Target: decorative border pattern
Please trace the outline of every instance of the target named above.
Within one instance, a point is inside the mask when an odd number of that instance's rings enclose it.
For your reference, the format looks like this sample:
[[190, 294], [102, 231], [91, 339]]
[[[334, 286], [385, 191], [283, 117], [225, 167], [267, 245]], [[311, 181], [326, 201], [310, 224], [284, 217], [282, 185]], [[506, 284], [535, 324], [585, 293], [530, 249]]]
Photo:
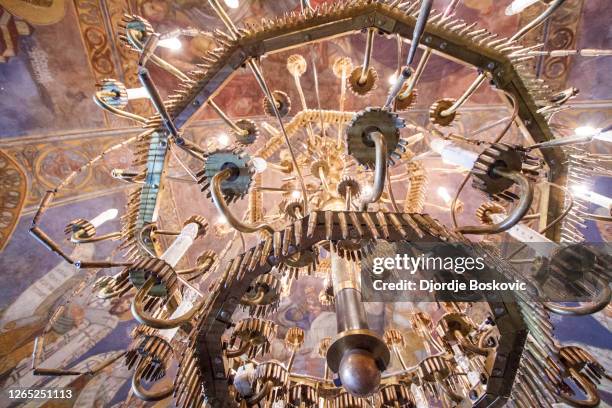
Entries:
[[25, 202], [27, 189], [27, 178], [25, 173], [15, 160], [3, 151], [0, 151], [0, 251], [2, 251], [12, 234], [19, 220], [20, 214]]
[[[575, 49], [577, 41], [577, 35], [584, 2], [584, 0], [567, 0], [555, 13], [548, 22], [525, 37], [525, 43], [532, 43], [545, 42], [544, 50], [570, 49]], [[560, 90], [565, 87], [569, 73], [573, 56], [567, 56], [565, 57], [542, 57], [537, 63], [538, 72], [553, 89]], [[520, 25], [526, 24], [540, 14], [544, 7], [531, 7], [521, 14]]]

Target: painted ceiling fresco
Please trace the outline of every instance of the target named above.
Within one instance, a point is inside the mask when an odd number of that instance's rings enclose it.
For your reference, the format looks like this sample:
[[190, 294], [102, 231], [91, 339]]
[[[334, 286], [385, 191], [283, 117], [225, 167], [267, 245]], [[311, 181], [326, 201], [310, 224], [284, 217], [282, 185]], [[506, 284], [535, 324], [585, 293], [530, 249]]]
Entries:
[[[117, 41], [118, 23], [124, 12], [142, 15], [161, 33], [179, 27], [220, 28], [205, 0], [0, 0], [0, 240], [0, 321], [0, 387], [69, 386], [78, 392], [74, 401], [44, 407], [129, 407], [146, 406], [131, 395], [128, 370], [118, 362], [94, 377], [47, 379], [31, 375], [31, 355], [34, 338], [42, 333], [51, 313], [83, 282], [93, 281], [96, 271], [82, 272], [50, 255], [27, 234], [35, 209], [45, 192], [109, 146], [138, 133], [133, 123], [105, 114], [92, 100], [96, 81], [116, 77], [130, 87], [139, 87], [135, 69], [137, 55]], [[136, 323], [129, 312], [129, 300], [122, 298], [108, 303], [86, 290], [75, 297], [52, 332], [50, 354], [58, 366], [85, 367], [125, 348]], [[581, 92], [572, 102], [573, 109], [559, 115], [552, 121], [560, 135], [583, 124], [601, 128], [612, 124], [612, 57], [537, 59], [536, 70], [560, 90], [574, 84]], [[363, 58], [364, 36], [353, 35], [271, 56], [261, 63], [272, 88], [286, 91], [294, 103], [300, 100], [292, 78], [287, 72], [286, 59], [292, 53], [301, 53], [310, 64], [302, 80], [308, 106], [316, 107], [313, 69], [317, 69], [322, 109], [337, 107], [339, 84], [330, 67], [337, 56], [349, 55], [355, 65]], [[78, 175], [49, 212], [47, 231], [59, 237], [64, 232], [63, 220], [92, 217], [109, 208], [122, 208], [126, 202], [126, 185], [110, 177], [110, 169], [125, 167], [132, 159], [126, 155], [112, 154]], [[525, 42], [546, 41], [547, 49], [578, 47], [612, 49], [612, 10], [609, 0], [570, 0], [545, 29], [533, 33]], [[318, 340], [335, 332], [334, 314], [319, 302], [322, 280], [313, 276], [295, 283], [288, 301], [280, 306], [274, 318], [281, 327], [299, 326], [309, 330], [310, 335], [296, 363], [300, 370], [316, 373], [322, 369], [321, 360], [315, 358]], [[417, 106], [405, 116], [420, 126], [427, 126], [427, 107], [439, 97], [458, 97], [475, 77], [473, 69], [434, 56], [419, 85]], [[170, 159], [170, 174], [177, 177], [167, 185], [173, 204], [160, 224], [173, 228], [193, 213], [215, 219], [214, 208], [196, 185], [179, 180], [186, 175], [176, 158]], [[506, 17], [503, 11], [509, 0], [463, 0], [458, 15], [502, 35], [512, 34], [540, 11], [537, 5], [519, 16]], [[264, 122], [261, 93], [250, 73], [242, 69], [214, 100], [232, 117], [254, 117]], [[577, 323], [570, 318], [560, 324], [560, 339], [586, 345], [603, 364], [612, 367], [609, 345], [612, 311], [610, 307], [589, 319], [581, 333], [569, 329]], [[484, 88], [473, 96], [455, 127], [460, 134], [469, 133], [506, 116], [497, 93]], [[241, 0], [239, 8], [229, 12], [234, 21], [243, 22], [299, 8], [298, 1]], [[397, 43], [378, 35], [373, 57], [382, 80], [370, 100], [381, 101], [387, 90], [387, 79], [397, 67]], [[163, 56], [184, 71], [193, 68], [200, 54], [215, 46], [206, 36], [185, 40], [180, 51], [165, 50]], [[227, 130], [211, 109], [203, 108], [189, 132], [189, 139], [201, 144]], [[439, 185], [453, 186], [461, 182], [461, 173], [433, 177], [425, 206], [433, 217], [449, 223], [448, 207], [434, 192]], [[410, 328], [403, 315], [410, 307], [397, 303], [393, 308], [372, 304], [367, 311], [379, 321]], [[64, 247], [80, 256], [94, 253], [99, 260], [117, 257], [105, 243], [76, 248], [65, 242]], [[589, 222], [588, 240], [611, 241], [612, 232], [609, 224]], [[196, 243], [196, 252], [205, 246], [219, 252], [224, 246], [225, 231], [215, 231], [216, 242]], [[471, 225], [478, 202], [463, 202], [462, 220]], [[163, 72], [153, 72], [160, 88], [171, 90], [175, 80]], [[282, 361], [289, 354], [282, 344], [282, 329], [271, 354]], [[143, 114], [153, 112], [146, 101], [129, 102], [131, 111]], [[599, 192], [612, 194], [612, 186], [603, 179], [595, 184]], [[347, 110], [361, 109], [367, 101], [349, 99]], [[612, 404], [612, 386], [602, 393], [605, 403]], [[119, 225], [113, 220], [103, 227], [113, 232]], [[434, 7], [441, 10], [447, 0], [436, 0]], [[247, 205], [239, 201], [235, 211], [242, 211]], [[269, 179], [262, 184], [273, 185], [279, 180]], [[278, 205], [278, 200], [265, 203], [271, 208]], [[515, 128], [508, 140], [519, 137]], [[0, 408], [10, 405], [0, 397]], [[426, 165], [435, 167], [441, 164], [433, 160]], [[169, 402], [146, 405], [165, 407]], [[194, 255], [182, 262], [193, 264]]]

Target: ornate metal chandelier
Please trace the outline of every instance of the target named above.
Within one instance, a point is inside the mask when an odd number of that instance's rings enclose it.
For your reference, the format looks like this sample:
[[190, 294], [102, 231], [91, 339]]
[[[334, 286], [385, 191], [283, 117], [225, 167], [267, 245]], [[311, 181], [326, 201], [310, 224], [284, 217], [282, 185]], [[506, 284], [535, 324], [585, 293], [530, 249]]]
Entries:
[[[196, 70], [185, 74], [155, 53], [159, 44], [181, 35], [196, 35], [194, 28], [160, 35], [140, 16], [125, 15], [121, 39], [140, 56], [138, 75], [156, 113], [147, 118], [126, 111], [134, 92], [113, 78], [99, 84], [94, 99], [103, 109], [141, 124], [144, 132], [114, 146], [84, 166], [90, 166], [112, 151], [136, 146], [132, 167], [112, 170], [115, 178], [134, 184], [118, 233], [99, 234], [106, 216], [69, 221], [64, 232], [73, 244], [84, 245], [104, 240], [120, 240], [123, 262], [73, 259], [40, 227], [44, 214], [57, 193], [78, 174], [78, 170], [45, 196], [33, 221], [31, 233], [49, 249], [79, 269], [122, 269], [115, 275], [101, 274], [94, 284], [100, 298], [133, 295], [131, 312], [140, 324], [132, 334], [133, 342], [121, 357], [134, 372], [131, 390], [141, 399], [152, 402], [173, 396], [175, 406], [376, 407], [502, 406], [549, 407], [560, 400], [575, 406], [595, 406], [599, 401], [597, 383], [607, 372], [587, 351], [575, 346], [562, 346], [555, 340], [549, 314], [582, 315], [600, 311], [610, 302], [609, 269], [605, 255], [579, 247], [561, 247], [559, 241], [580, 241], [569, 220], [581, 220], [566, 186], [569, 173], [610, 172], [597, 166], [594, 155], [562, 147], [578, 140], [555, 139], [547, 122], [575, 93], [574, 88], [555, 94], [529, 71], [527, 62], [541, 51], [520, 45], [521, 37], [547, 19], [564, 1], [550, 0], [544, 13], [508, 39], [454, 17], [455, 0], [442, 13], [431, 10], [432, 0], [417, 2], [353, 0], [326, 3], [315, 10], [302, 1], [302, 11], [247, 26], [236, 26], [217, 0], [208, 1], [227, 29], [210, 33], [217, 47], [205, 54]], [[540, 299], [534, 290], [503, 296], [488, 295], [476, 301], [439, 301], [436, 313], [415, 307], [410, 315], [411, 333], [389, 326], [381, 334], [370, 327], [362, 297], [361, 269], [383, 252], [400, 253], [403, 244], [460, 244], [464, 254], [487, 257], [490, 274], [510, 279], [520, 275], [509, 259], [470, 237], [504, 233], [527, 245], [538, 240], [552, 246], [558, 274], [571, 280], [568, 266], [577, 259], [590, 259], [588, 278], [574, 283], [592, 299], [575, 307]], [[301, 101], [291, 101], [286, 91], [271, 89], [260, 61], [268, 55], [360, 31], [365, 37], [364, 59], [358, 67], [346, 56], [333, 61], [333, 72], [338, 81], [339, 99], [336, 110], [307, 107], [300, 78], [310, 69], [314, 71], [317, 100], [319, 96], [316, 67], [297, 51], [288, 58], [285, 73], [293, 78]], [[320, 341], [319, 353], [325, 367], [322, 375], [294, 371], [294, 360], [309, 333], [298, 327], [281, 328], [268, 318], [291, 289], [292, 282], [310, 274], [325, 281], [319, 300], [336, 311], [337, 333]], [[481, 225], [459, 227], [456, 215], [462, 205], [456, 196], [448, 202], [454, 225], [444, 225], [423, 212], [427, 174], [422, 158], [433, 153], [467, 171], [460, 193], [470, 178], [474, 187], [490, 198], [477, 209]], [[211, 199], [223, 222], [213, 226], [199, 213], [188, 218], [180, 231], [164, 230], [157, 224], [170, 157], [182, 150], [196, 165], [182, 164], [202, 192], [202, 200]], [[476, 68], [479, 72], [471, 86], [457, 99], [442, 98], [430, 106], [428, 129], [407, 120], [404, 112], [416, 103], [416, 87], [432, 53]], [[490, 142], [449, 132], [460, 108], [479, 87], [495, 88], [509, 108], [510, 119], [496, 124], [504, 127]], [[250, 70], [261, 89], [264, 111], [273, 123], [228, 117], [213, 99], [239, 69]], [[375, 41], [392, 41], [410, 45], [406, 61], [400, 61], [384, 101], [368, 98], [381, 81], [371, 58]], [[228, 146], [199, 146], [183, 134], [193, 116], [205, 105], [215, 110], [234, 138]], [[177, 266], [196, 241], [214, 240], [216, 235], [228, 238], [227, 248], [218, 254], [208, 248], [197, 255], [197, 264], [181, 269]], [[151, 64], [166, 71], [179, 80], [179, 88], [164, 99], [149, 72]], [[36, 340], [33, 369], [37, 375], [78, 375], [82, 372], [44, 367], [44, 335]], [[534, 206], [550, 220], [544, 229], [537, 232], [520, 223]], [[270, 358], [271, 342], [281, 330], [290, 356], [284, 363]], [[404, 359], [408, 337], [420, 340], [425, 354], [411, 366]], [[524, 137], [524, 144], [506, 144], [502, 140], [512, 125], [518, 125]], [[536, 202], [533, 185], [542, 181], [552, 186], [546, 202]], [[262, 175], [271, 172], [278, 174], [284, 183], [276, 188], [262, 185]], [[344, 107], [348, 97], [363, 101], [365, 108], [349, 112]], [[246, 198], [247, 213], [238, 216], [232, 206]], [[150, 387], [172, 374], [171, 386]], [[425, 50], [417, 64], [413, 63], [418, 46]], [[394, 187], [406, 194], [402, 201], [393, 194]], [[229, 250], [235, 242], [242, 242], [242, 251]], [[161, 237], [171, 238], [164, 248]]]

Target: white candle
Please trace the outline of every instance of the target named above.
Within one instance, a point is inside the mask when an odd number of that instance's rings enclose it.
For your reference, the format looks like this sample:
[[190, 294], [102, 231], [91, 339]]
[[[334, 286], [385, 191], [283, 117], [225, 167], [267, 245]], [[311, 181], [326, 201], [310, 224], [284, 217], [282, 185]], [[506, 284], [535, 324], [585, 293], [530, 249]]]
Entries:
[[471, 151], [458, 146], [449, 141], [437, 139], [431, 142], [431, 148], [440, 155], [445, 163], [452, 164], [468, 169], [472, 169], [473, 166], [478, 157], [477, 153]]
[[185, 226], [169, 248], [164, 252], [161, 258], [169, 264], [170, 266], [175, 267], [183, 256], [193, 243], [198, 231], [199, 226], [195, 223], [190, 223]]
[[97, 216], [93, 218], [90, 222], [95, 228], [97, 228], [102, 225], [106, 222], [115, 218], [118, 214], [118, 210], [113, 208], [114, 209], [109, 209], [101, 213]]

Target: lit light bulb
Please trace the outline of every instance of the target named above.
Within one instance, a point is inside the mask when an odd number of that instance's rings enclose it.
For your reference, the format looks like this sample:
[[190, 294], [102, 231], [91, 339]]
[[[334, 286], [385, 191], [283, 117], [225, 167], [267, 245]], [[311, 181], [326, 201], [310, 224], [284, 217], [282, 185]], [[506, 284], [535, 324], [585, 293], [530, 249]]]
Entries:
[[227, 224], [227, 218], [225, 216], [219, 215], [221, 216], [217, 217], [216, 222], [217, 224], [221, 224], [222, 225]]
[[579, 136], [584, 136], [584, 137], [588, 136], [592, 136], [598, 133], [598, 129], [595, 128], [587, 125], [588, 126], [581, 126], [576, 128], [575, 130], [575, 134]]
[[230, 8], [235, 9], [239, 7], [239, 0], [224, 0], [225, 5]]
[[297, 190], [293, 190], [291, 194], [292, 198], [297, 199], [299, 199], [301, 196], [301, 192]]
[[539, 1], [540, 0], [514, 0], [505, 10], [505, 14], [509, 16], [517, 14], [523, 11], [523, 10]]
[[228, 135], [224, 133], [221, 133], [217, 138], [218, 144], [222, 147], [228, 146], [230, 142], [230, 139]]
[[397, 79], [397, 75], [395, 74], [393, 74], [388, 77], [388, 81], [389, 85], [394, 85]]
[[91, 224], [96, 228], [100, 226], [106, 222], [115, 218], [118, 214], [118, 210], [113, 208], [105, 211], [101, 213], [90, 221]]
[[594, 138], [599, 140], [608, 142], [612, 142], [612, 125], [610, 125], [605, 128], [601, 129], [600, 128], [594, 136]]
[[448, 205], [450, 205], [452, 198], [449, 193], [447, 189], [444, 187], [438, 187], [437, 192], [437, 193], [442, 200]]
[[577, 197], [587, 201], [601, 207], [609, 209], [612, 208], [612, 199], [608, 197], [594, 192], [584, 185], [573, 185], [571, 188], [572, 193]]
[[158, 45], [159, 46], [173, 50], [176, 50], [181, 49], [182, 45], [181, 41], [176, 37], [168, 37], [170, 38], [166, 38], [159, 40]]
[[588, 187], [580, 184], [581, 185], [573, 185], [571, 188], [572, 192], [577, 195], [584, 195], [588, 193], [589, 191]]
[[256, 173], [260, 173], [264, 172], [267, 168], [267, 164], [266, 160], [260, 157], [252, 157], [251, 161]]
[[144, 87], [141, 87], [137, 88], [131, 88], [127, 89], [127, 92], [128, 100], [140, 99], [149, 98], [150, 96], [149, 92]]

